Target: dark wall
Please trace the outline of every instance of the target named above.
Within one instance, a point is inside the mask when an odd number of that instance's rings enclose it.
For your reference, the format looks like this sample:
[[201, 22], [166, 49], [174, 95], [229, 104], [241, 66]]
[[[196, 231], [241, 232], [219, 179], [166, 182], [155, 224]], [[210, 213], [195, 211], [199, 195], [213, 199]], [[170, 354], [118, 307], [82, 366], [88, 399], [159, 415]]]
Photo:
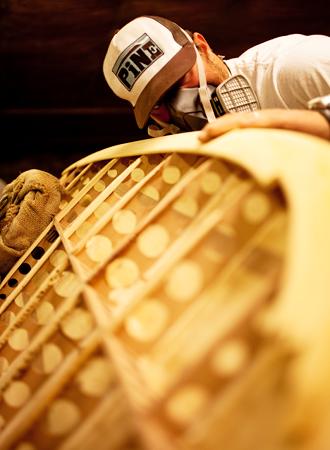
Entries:
[[118, 143], [147, 138], [146, 132], [137, 129], [128, 104], [115, 97], [107, 86], [102, 73], [102, 63], [113, 31], [138, 15], [147, 14], [164, 16], [193, 31], [198, 31], [205, 35], [213, 49], [229, 58], [238, 55], [250, 46], [277, 36], [291, 33], [318, 34], [330, 34], [329, 6], [327, 1], [271, 0], [173, 1], [169, 0], [147, 1], [73, 0], [0, 0], [0, 55], [1, 109], [0, 116], [1, 148], [5, 155], [1, 165], [0, 178], [10, 181], [22, 171], [31, 168], [39, 168], [58, 175], [68, 165], [87, 154]]

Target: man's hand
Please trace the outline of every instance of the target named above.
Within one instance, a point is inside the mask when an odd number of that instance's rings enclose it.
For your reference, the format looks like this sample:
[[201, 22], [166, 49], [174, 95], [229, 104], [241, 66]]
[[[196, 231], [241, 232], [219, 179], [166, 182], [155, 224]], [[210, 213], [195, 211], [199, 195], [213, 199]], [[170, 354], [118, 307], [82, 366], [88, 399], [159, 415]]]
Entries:
[[218, 118], [213, 122], [207, 124], [201, 131], [198, 136], [201, 142], [206, 142], [233, 129], [242, 128], [277, 128], [298, 131], [308, 133], [326, 139], [330, 139], [330, 130], [328, 121], [320, 113], [316, 111], [292, 109], [293, 110], [279, 109], [264, 109], [264, 110], [249, 112], [240, 112], [230, 113]]

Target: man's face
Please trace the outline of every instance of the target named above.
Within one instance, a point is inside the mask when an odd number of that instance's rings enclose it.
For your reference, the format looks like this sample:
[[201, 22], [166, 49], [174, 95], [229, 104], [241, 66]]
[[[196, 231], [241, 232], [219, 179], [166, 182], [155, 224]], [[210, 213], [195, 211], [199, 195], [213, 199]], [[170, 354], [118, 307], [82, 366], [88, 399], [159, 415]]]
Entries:
[[[196, 98], [197, 91], [192, 88], [199, 88], [199, 76], [196, 62], [193, 67], [165, 94], [155, 106], [151, 113], [151, 117], [166, 124], [173, 123], [182, 129], [183, 124], [182, 119], [186, 113], [197, 115], [198, 118], [201, 118], [200, 107], [196, 107], [198, 102]], [[229, 77], [229, 71], [221, 59], [210, 50], [207, 53], [199, 52], [202, 58], [207, 84], [215, 87]], [[187, 131], [194, 129], [202, 129], [204, 121], [196, 120], [189, 117], [193, 120], [189, 120], [190, 124], [184, 129]], [[184, 97], [179, 98], [180, 90], [184, 91]], [[191, 96], [191, 104], [189, 107], [189, 96]], [[175, 99], [174, 105], [172, 100]], [[179, 115], [175, 113], [177, 111]]]
[[199, 87], [199, 80], [197, 68], [196, 64], [166, 93], [154, 107], [151, 113], [151, 117], [167, 124], [171, 123], [173, 120], [171, 116], [170, 110], [168, 106], [168, 102], [175, 96], [180, 89]]

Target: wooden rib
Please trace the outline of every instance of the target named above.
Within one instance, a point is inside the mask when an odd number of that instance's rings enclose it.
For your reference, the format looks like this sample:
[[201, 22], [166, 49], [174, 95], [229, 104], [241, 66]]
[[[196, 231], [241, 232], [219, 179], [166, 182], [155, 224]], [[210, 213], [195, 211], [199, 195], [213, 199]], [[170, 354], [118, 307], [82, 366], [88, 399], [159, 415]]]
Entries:
[[86, 234], [76, 245], [72, 250], [76, 253], [81, 250], [88, 240], [102, 229], [110, 220], [114, 214], [116, 212], [128, 203], [143, 186], [165, 165], [169, 158], [165, 159], [159, 164], [150, 171], [141, 181], [137, 183], [122, 197], [91, 227]]
[[29, 363], [47, 339], [57, 331], [59, 323], [64, 316], [69, 313], [79, 300], [79, 294], [78, 296], [67, 299], [56, 311], [47, 325], [42, 327], [36, 334], [28, 347], [21, 352], [14, 360], [0, 378], [0, 392], [4, 390], [7, 386], [19, 373], [22, 369], [26, 368]]
[[[124, 179], [128, 177], [133, 170], [141, 163], [141, 158], [138, 158], [131, 164], [119, 175], [93, 200], [91, 204], [86, 207], [79, 215], [69, 226], [65, 227], [64, 232], [65, 236], [70, 237], [72, 233], [78, 229], [94, 211], [121, 183]], [[60, 224], [56, 217], [56, 221], [59, 227], [63, 228], [61, 224]], [[93, 184], [95, 184], [95, 180]]]
[[170, 204], [178, 197], [189, 184], [193, 180], [211, 164], [207, 160], [206, 162], [193, 171], [187, 172], [177, 185], [169, 191], [157, 205], [137, 224], [133, 233], [124, 238], [122, 242], [102, 263], [102, 265], [94, 270], [91, 269], [86, 281], [87, 283], [96, 275], [99, 270], [119, 255], [129, 243], [136, 238], [138, 234], [163, 212], [169, 204]]
[[136, 362], [131, 355], [124, 351], [115, 336], [105, 335], [105, 344], [108, 350], [109, 355], [117, 369], [118, 376], [120, 379], [124, 390], [127, 395], [130, 404], [134, 411], [144, 414], [155, 399], [155, 397], [149, 388], [148, 389], [139, 369]]
[[[177, 240], [173, 242], [171, 246], [167, 249], [165, 254], [155, 262], [153, 266], [144, 274], [144, 278], [145, 282], [142, 287], [138, 287], [130, 293], [130, 298], [122, 302], [122, 308], [118, 308], [118, 316], [115, 320], [120, 324], [121, 317], [126, 314], [132, 308], [154, 288], [163, 277], [166, 272], [189, 251], [198, 244], [209, 231], [223, 218], [224, 209], [217, 209], [211, 213], [208, 212], [216, 206], [227, 190], [232, 189], [232, 185], [238, 181], [234, 177], [227, 181], [226, 188], [211, 198], [204, 208], [186, 228]], [[243, 195], [250, 185], [239, 183], [239, 190], [235, 189], [236, 195]], [[128, 297], [126, 290], [124, 296]]]
[[[231, 177], [225, 185], [225, 189], [212, 196], [205, 206], [189, 225], [185, 229], [178, 240], [175, 241], [167, 250], [144, 274], [144, 278], [149, 280], [155, 278], [159, 279], [159, 273], [173, 265], [173, 261], [178, 261], [186, 253], [191, 250], [206, 232], [210, 230], [214, 221], [213, 214], [220, 221], [227, 207], [230, 207], [233, 201], [237, 201], [250, 190], [251, 184], [247, 182], [241, 182], [236, 186], [237, 178]], [[225, 203], [222, 203], [220, 208], [220, 202], [222, 198], [232, 190], [230, 198], [227, 198]], [[193, 237], [198, 235], [198, 241]]]
[[52, 221], [43, 231], [40, 235], [33, 243], [24, 253], [10, 270], [3, 280], [1, 281], [0, 285], [0, 289], [4, 288], [3, 287], [18, 269], [20, 266], [33, 250], [41, 241], [47, 234], [54, 225], [54, 221]]
[[[70, 240], [65, 236], [64, 231], [60, 226], [58, 230], [59, 235], [61, 239], [61, 241], [65, 251], [74, 272], [80, 279], [83, 284], [85, 278], [85, 276], [82, 268], [80, 263], [77, 259], [77, 258], [73, 256]], [[59, 224], [55, 223], [56, 227], [59, 226], [57, 225]]]
[[100, 333], [96, 330], [81, 343], [79, 347], [71, 352], [64, 360], [60, 366], [52, 376], [48, 379], [45, 382], [23, 408], [17, 412], [13, 419], [2, 431], [0, 435], [0, 449], [6, 449], [12, 445], [20, 439], [36, 421], [58, 394], [76, 371], [97, 347], [100, 343]]
[[[195, 246], [222, 218], [224, 210], [215, 210], [210, 213], [202, 212], [201, 215], [204, 219], [197, 220], [191, 224], [175, 243], [169, 248], [164, 256], [158, 260], [154, 266], [148, 271], [145, 278], [147, 281], [145, 285], [134, 293], [129, 301], [120, 309], [118, 309], [118, 314], [114, 322], [120, 326], [122, 320], [134, 307], [137, 304], [151, 292], [163, 278], [169, 269]], [[245, 183], [244, 185], [240, 184], [238, 189], [235, 189], [233, 194], [237, 195], [237, 199], [244, 195], [251, 187], [251, 183]], [[239, 263], [238, 259], [234, 257], [235, 265]], [[255, 246], [256, 240], [250, 243]], [[219, 285], [217, 289], [221, 288], [222, 280]], [[242, 252], [241, 258], [246, 257]], [[218, 203], [212, 201], [213, 206]], [[260, 231], [259, 238], [263, 237]], [[220, 198], [220, 193], [215, 196]], [[247, 253], [251, 248], [247, 248]], [[230, 266], [225, 269], [228, 271]], [[176, 347], [175, 343], [171, 343]]]
[[79, 180], [80, 176], [79, 176], [81, 172], [86, 172], [86, 167], [88, 167], [87, 171], [94, 163], [93, 162], [86, 164], [82, 170], [80, 171], [76, 170], [79, 168], [76, 168], [64, 174], [63, 173], [60, 180], [65, 190], [64, 184], [67, 183], [68, 178], [72, 177], [70, 182], [68, 182], [68, 186], [72, 183], [77, 179]]
[[[93, 163], [89, 163], [79, 172], [77, 176], [76, 175], [69, 184], [65, 187], [65, 191], [70, 191], [74, 185], [78, 182], [87, 171], [92, 167]], [[65, 182], [65, 180], [62, 181]]]
[[[257, 305], [268, 291], [269, 286], [273, 284], [276, 277], [275, 273], [270, 282], [270, 277], [265, 280], [259, 276], [260, 283], [252, 286], [252, 291], [256, 294], [251, 297], [250, 301], [246, 300], [242, 305], [234, 301], [226, 304], [226, 310], [220, 314], [216, 313], [220, 303], [224, 304], [227, 294], [227, 290], [226, 281], [237, 271], [254, 247], [263, 241], [268, 232], [277, 225], [281, 217], [277, 215], [264, 224], [257, 234], [253, 236], [236, 256], [232, 258], [221, 273], [207, 289], [201, 293], [199, 297], [189, 309], [185, 315], [184, 320], [169, 329], [165, 339], [163, 339], [153, 347], [153, 353], [158, 354], [163, 361], [167, 360], [178, 350], [178, 340], [182, 340], [183, 336], [182, 329], [189, 330], [190, 324], [198, 319], [199, 326], [199, 330], [203, 329], [193, 341], [202, 344], [208, 342], [214, 338], [225, 335], [228, 331], [236, 326], [238, 320], [251, 309], [252, 305]], [[188, 330], [184, 339], [188, 349], [191, 338]], [[189, 354], [190, 359], [197, 348], [190, 348], [191, 354]], [[212, 327], [204, 327], [205, 323], [212, 323]], [[249, 292], [239, 293], [243, 296], [247, 296]], [[167, 348], [167, 355], [161, 350]], [[198, 329], [195, 327], [196, 335]], [[249, 273], [249, 277], [253, 276]]]
[[5, 344], [10, 333], [12, 333], [31, 313], [43, 299], [44, 295], [50, 287], [54, 285], [58, 278], [61, 273], [66, 266], [64, 263], [62, 267], [56, 267], [40, 285], [17, 315], [13, 323], [9, 324], [9, 326], [1, 333], [0, 338], [0, 350]]
[[[191, 307], [180, 321], [168, 329], [166, 335], [152, 348], [152, 352], [149, 356], [155, 363], [167, 368], [172, 365], [172, 361], [176, 358], [179, 350], [185, 349], [184, 353], [180, 352], [180, 362], [177, 371], [181, 372], [183, 367], [187, 370], [199, 360], [203, 354], [215, 340], [223, 339], [237, 324], [242, 317], [247, 315], [252, 309], [263, 303], [265, 295], [269, 294], [270, 288], [273, 288], [275, 277], [270, 281], [260, 277], [260, 283], [256, 284], [252, 283], [244, 293], [240, 293], [240, 297], [244, 297], [244, 302], [238, 302], [236, 298], [231, 298], [232, 302], [227, 302], [227, 286], [223, 285], [223, 279], [218, 278], [211, 288], [201, 295], [198, 302]], [[172, 378], [177, 377], [172, 368]], [[192, 328], [194, 332], [193, 346], [192, 344]], [[220, 307], [226, 303], [226, 308]], [[212, 322], [212, 327], [208, 326]]]
[[96, 291], [88, 284], [83, 288], [83, 294], [87, 305], [89, 309], [93, 315], [98, 327], [106, 333], [110, 333], [112, 330], [114, 321], [114, 317], [109, 314], [109, 310], [104, 307], [103, 303], [98, 296]]
[[45, 253], [40, 260], [38, 260], [31, 270], [22, 280], [17, 286], [10, 294], [5, 301], [1, 304], [0, 309], [0, 315], [4, 311], [15, 298], [19, 292], [23, 291], [22, 290], [33, 277], [40, 268], [46, 261], [51, 253], [56, 249], [60, 242], [60, 237], [58, 237], [55, 242], [51, 245]]
[[[150, 269], [144, 273], [144, 277], [145, 283], [132, 290], [129, 295], [126, 290], [124, 296], [127, 297], [120, 308], [118, 308], [118, 314], [114, 319], [116, 323], [120, 323], [122, 317], [126, 314], [157, 285], [167, 271], [199, 242], [210, 230], [214, 226], [220, 221], [223, 216], [224, 210], [216, 207], [220, 199], [229, 191], [236, 187], [231, 197], [235, 195], [238, 198], [243, 195], [251, 188], [251, 184], [244, 182], [240, 182], [237, 188], [237, 178], [233, 176], [228, 179], [226, 186], [223, 190], [212, 197], [203, 209], [187, 227], [177, 240], [173, 242], [164, 255], [158, 259]], [[215, 208], [217, 209], [210, 213]]]
[[81, 189], [77, 195], [73, 197], [69, 203], [62, 209], [56, 216], [57, 221], [60, 222], [63, 218], [86, 194], [95, 184], [96, 182], [100, 180], [111, 167], [118, 161], [117, 159], [113, 159], [100, 170], [96, 173], [94, 177]]
[[[278, 241], [282, 241], [282, 232], [284, 231], [283, 227], [285, 226], [286, 220], [286, 215], [280, 212], [270, 221], [268, 229], [262, 230], [264, 231], [264, 235], [257, 244], [256, 248], [264, 248], [264, 244], [268, 243], [269, 234], [274, 239], [273, 231], [277, 231], [277, 235], [275, 237]], [[190, 372], [198, 368], [200, 361], [192, 366], [186, 369], [184, 375], [180, 377], [180, 381], [177, 385], [183, 385], [190, 377]], [[211, 354], [218, 348], [219, 344], [219, 340], [221, 341], [224, 337], [223, 334], [220, 338], [214, 341], [212, 345], [208, 349], [203, 356], [206, 362]], [[236, 325], [238, 330], [247, 325], [246, 316], [244, 316], [239, 319], [239, 323]], [[255, 314], [255, 309], [253, 309], [248, 313], [249, 317]], [[274, 278], [270, 279], [272, 284]]]
[[130, 421], [127, 421], [127, 408], [124, 407], [123, 400], [123, 395], [119, 388], [111, 390], [100, 402], [96, 410], [82, 423], [79, 426], [56, 450], [60, 450], [85, 449], [84, 441], [88, 440], [90, 435], [94, 435], [97, 434], [97, 439], [104, 440], [104, 435], [103, 437], [99, 435], [99, 424], [103, 421], [107, 421], [109, 427], [111, 427], [111, 441], [105, 440], [102, 446], [102, 442], [98, 442], [97, 450], [102, 450], [119, 449], [118, 445], [122, 442], [123, 438], [128, 438], [127, 431], [129, 431], [129, 425]]
[[[213, 441], [219, 436], [209, 431], [219, 429], [219, 423], [223, 423], [228, 413], [233, 407], [240, 408], [240, 402], [244, 401], [244, 394], [251, 392], [256, 391], [256, 388], [263, 379], [267, 382], [276, 383], [276, 368], [279, 362], [282, 361], [283, 355], [289, 350], [283, 343], [278, 342], [270, 348], [266, 347], [247, 370], [245, 370], [244, 375], [228, 386], [225, 390], [218, 394], [214, 394], [214, 400], [208, 409], [208, 413], [202, 416], [194, 423], [194, 427], [190, 427], [185, 434], [185, 443], [189, 449], [192, 443], [201, 445], [211, 437], [211, 447], [207, 446], [207, 448], [217, 448], [217, 441]], [[256, 425], [256, 438], [260, 435], [260, 431]], [[270, 448], [279, 448], [276, 445]], [[274, 370], [269, 370], [271, 366]], [[282, 409], [282, 414], [286, 413]], [[266, 442], [269, 443], [266, 436]]]
[[[93, 288], [87, 285], [85, 291], [86, 296], [86, 300], [91, 312], [93, 312], [97, 325], [102, 332], [103, 346], [105, 351], [117, 370], [117, 374], [121, 382], [125, 379], [124, 388], [124, 392], [128, 389], [127, 396], [128, 400], [132, 407], [136, 410], [138, 405], [140, 411], [145, 410], [151, 399], [142, 385], [144, 384], [141, 378], [140, 373], [134, 361], [124, 353], [120, 346], [117, 342], [116, 338], [112, 333], [116, 325], [116, 316], [111, 317], [114, 320], [109, 320], [109, 315], [103, 306]], [[132, 396], [128, 394], [134, 390], [134, 402], [132, 403]]]

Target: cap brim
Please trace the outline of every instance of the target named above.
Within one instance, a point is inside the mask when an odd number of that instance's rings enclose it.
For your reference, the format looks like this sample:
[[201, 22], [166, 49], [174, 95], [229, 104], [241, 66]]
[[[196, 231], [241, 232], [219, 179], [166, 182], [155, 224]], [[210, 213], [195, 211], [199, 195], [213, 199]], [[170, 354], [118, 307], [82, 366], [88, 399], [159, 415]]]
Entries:
[[189, 42], [165, 65], [157, 75], [155, 75], [142, 92], [138, 99], [134, 109], [135, 118], [138, 126], [141, 130], [146, 124], [150, 114], [154, 106], [165, 93], [168, 90], [194, 66], [196, 59], [194, 44]]

